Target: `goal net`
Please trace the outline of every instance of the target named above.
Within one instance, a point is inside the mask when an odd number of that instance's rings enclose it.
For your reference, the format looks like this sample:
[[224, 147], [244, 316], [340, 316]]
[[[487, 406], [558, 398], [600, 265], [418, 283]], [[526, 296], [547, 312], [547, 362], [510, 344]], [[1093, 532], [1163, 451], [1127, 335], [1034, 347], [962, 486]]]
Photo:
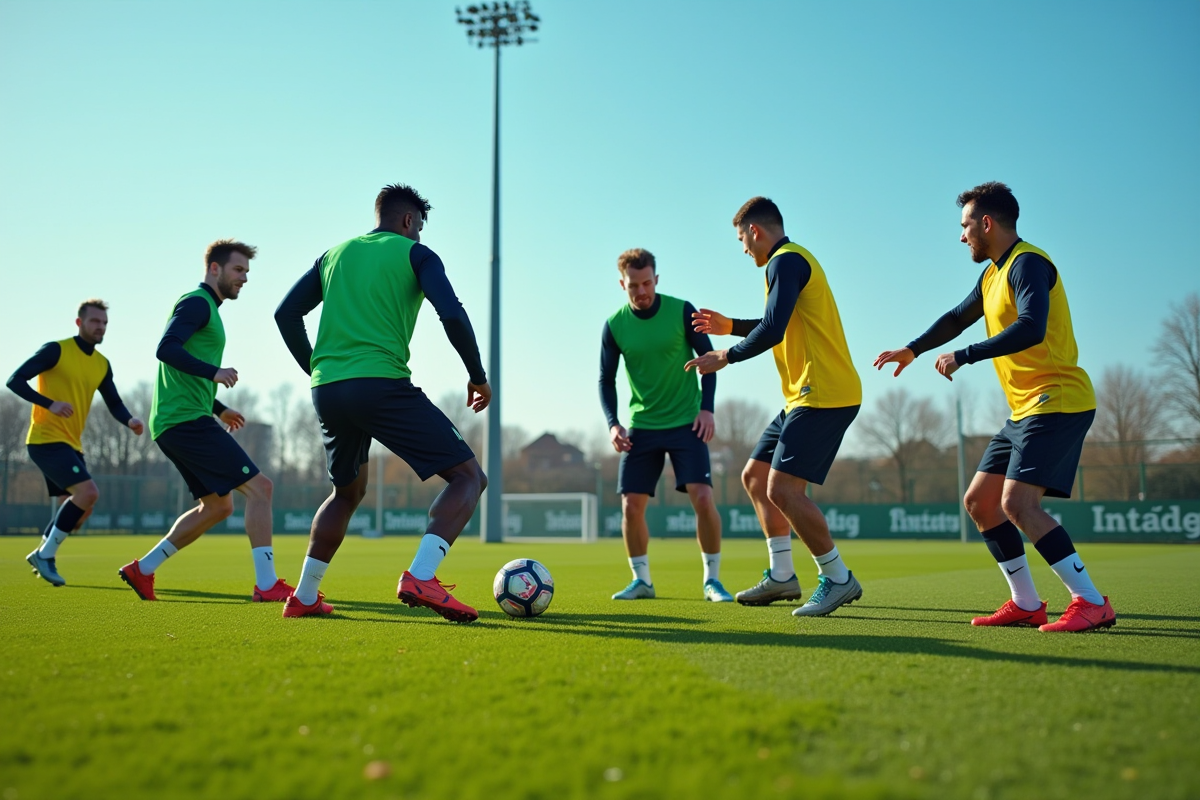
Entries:
[[504, 542], [595, 542], [598, 536], [598, 503], [596, 495], [588, 493], [565, 493], [521, 494], [502, 494], [502, 504], [504, 521]]

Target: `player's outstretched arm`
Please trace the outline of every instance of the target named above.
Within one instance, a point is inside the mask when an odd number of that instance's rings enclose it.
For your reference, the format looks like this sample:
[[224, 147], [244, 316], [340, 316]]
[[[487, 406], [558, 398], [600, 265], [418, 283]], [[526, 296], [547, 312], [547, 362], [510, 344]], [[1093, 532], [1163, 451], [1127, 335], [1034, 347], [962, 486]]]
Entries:
[[[983, 314], [982, 295], [982, 279], [985, 270], [971, 292], [959, 305], [944, 314], [926, 331], [903, 348], [884, 351], [873, 361], [873, 366], [878, 370], [888, 363], [896, 363], [897, 367], [893, 376], [898, 376], [917, 357], [923, 353], [943, 345], [952, 340], [981, 318]], [[949, 378], [942, 370], [950, 365], [940, 363], [941, 357], [934, 367], [942, 374]], [[950, 369], [951, 374], [957, 366]]]
[[274, 320], [289, 351], [305, 373], [311, 375], [311, 361], [313, 349], [305, 328], [304, 317], [319, 305], [323, 299], [323, 291], [320, 276], [320, 268], [324, 255], [323, 254], [303, 276], [293, 286], [281, 301], [274, 314]]
[[[458, 353], [468, 373], [470, 386], [482, 387], [487, 385], [487, 377], [482, 365], [477, 342], [468, 316], [456, 295], [448, 279], [442, 261], [430, 248], [418, 243], [413, 246], [409, 255], [413, 271], [426, 298], [434, 307], [444, 328], [447, 338]], [[490, 388], [488, 398], [483, 407], [490, 401]]]
[[733, 363], [747, 360], [770, 350], [784, 339], [788, 324], [800, 295], [811, 277], [811, 267], [805, 258], [797, 253], [784, 253], [771, 260], [767, 267], [767, 297], [763, 317], [741, 342], [728, 350], [728, 362]]
[[693, 310], [691, 314], [691, 327], [694, 332], [706, 335], [730, 335], [733, 331], [733, 320], [711, 309], [702, 308], [697, 311]]
[[1018, 256], [1009, 268], [1008, 280], [1013, 290], [1017, 311], [1017, 319], [994, 336], [980, 343], [971, 345], [952, 354], [959, 365], [971, 364], [1020, 352], [1041, 343], [1045, 339], [1049, 310], [1049, 292], [1057, 278], [1056, 271], [1050, 262], [1035, 253], [1025, 253]]
[[[49, 342], [44, 345], [32, 356], [21, 365], [17, 369], [9, 378], [6, 385], [13, 392], [26, 401], [45, 408], [58, 415], [68, 417], [73, 413], [73, 408], [67, 403], [56, 402], [38, 392], [29, 385], [29, 381], [41, 373], [53, 368], [57, 364], [61, 354], [61, 346], [56, 342]], [[53, 406], [59, 406], [58, 411]]]
[[216, 382], [231, 388], [237, 381], [237, 371], [230, 368], [223, 369], [198, 359], [186, 350], [184, 345], [197, 331], [208, 324], [211, 312], [208, 303], [199, 296], [191, 296], [180, 301], [176, 306], [156, 350], [158, 360], [184, 373]]
[[123, 425], [128, 427], [140, 436], [143, 429], [143, 423], [131, 414], [121, 399], [115, 385], [113, 378], [113, 372], [110, 364], [104, 378], [98, 388], [102, 398], [111, 415]]

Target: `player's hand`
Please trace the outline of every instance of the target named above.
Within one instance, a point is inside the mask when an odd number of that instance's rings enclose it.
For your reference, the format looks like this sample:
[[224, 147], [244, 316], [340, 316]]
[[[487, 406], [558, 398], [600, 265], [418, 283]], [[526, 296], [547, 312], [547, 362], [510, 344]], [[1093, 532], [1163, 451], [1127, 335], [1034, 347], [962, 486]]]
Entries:
[[144, 431], [144, 425], [143, 421], [133, 416], [127, 423], [127, 426], [138, 436], [142, 435]]
[[222, 385], [228, 388], [232, 388], [238, 382], [238, 374], [235, 368], [220, 368], [217, 372], [213, 379], [214, 382]]
[[719, 350], [717, 351], [712, 351], [702, 356], [692, 359], [685, 364], [684, 369], [689, 370], [695, 367], [700, 376], [716, 372], [728, 365], [727, 354], [727, 350]]
[[697, 436], [702, 442], [707, 443], [712, 439], [715, 433], [715, 421], [713, 413], [702, 409], [698, 414], [692, 425], [692, 430], [697, 432]]
[[613, 425], [610, 429], [610, 440], [617, 453], [628, 452], [632, 449], [632, 442], [628, 435], [628, 431], [621, 425]]
[[712, 310], [703, 308], [692, 314], [694, 331], [702, 334], [723, 335], [730, 335], [732, 331], [732, 319]]
[[74, 413], [74, 407], [69, 403], [61, 401], [53, 401], [48, 409], [51, 413], [64, 418], [70, 418]]
[[492, 396], [492, 391], [489, 384], [485, 381], [484, 383], [479, 385], [468, 383], [467, 388], [467, 398], [466, 405], [471, 408], [476, 413], [483, 411], [490, 403]]
[[912, 363], [916, 356], [910, 348], [907, 347], [896, 350], [891, 350], [881, 353], [875, 360], [873, 365], [878, 371], [884, 365], [888, 363], [896, 363], [897, 365], [893, 376], [898, 376], [908, 365]]
[[935, 367], [938, 373], [952, 381], [952, 374], [958, 370], [960, 366], [956, 361], [954, 352], [940, 354], [935, 363]]
[[234, 431], [244, 427], [246, 421], [244, 416], [239, 412], [230, 408], [226, 408], [220, 413], [219, 418], [227, 427], [228, 431]]

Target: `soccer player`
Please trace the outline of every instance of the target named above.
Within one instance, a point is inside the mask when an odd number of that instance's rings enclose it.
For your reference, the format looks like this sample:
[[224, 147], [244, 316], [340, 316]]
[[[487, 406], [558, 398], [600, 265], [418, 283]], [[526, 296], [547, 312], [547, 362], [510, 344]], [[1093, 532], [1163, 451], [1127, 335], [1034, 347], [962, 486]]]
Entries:
[[[41, 545], [25, 558], [35, 573], [54, 586], [66, 585], [56, 566], [56, 552], [69, 534], [80, 527], [91, 512], [99, 496], [98, 487], [87, 471], [81, 441], [94, 395], [98, 389], [110, 413], [140, 437], [144, 429], [143, 421], [133, 417], [123, 404], [114, 383], [111, 364], [95, 347], [103, 341], [107, 325], [107, 304], [100, 299], [87, 299], [78, 308], [76, 323], [78, 332], [74, 337], [45, 344], [9, 377], [7, 385], [14, 393], [33, 404], [27, 447], [30, 458], [43, 473], [50, 496], [58, 498], [61, 505], [44, 532]], [[38, 379], [37, 391], [27, 384], [35, 375]]]
[[[948, 343], [982, 317], [989, 339], [937, 357], [934, 369], [949, 380], [960, 367], [991, 358], [1012, 415], [989, 444], [963, 501], [1009, 584], [1012, 597], [990, 616], [973, 618], [974, 626], [1038, 626], [1040, 630], [1077, 632], [1115, 625], [1116, 617], [1108, 598], [1098, 592], [1064, 528], [1040, 507], [1043, 496], [1070, 497], [1085, 435], [1095, 417], [1095, 396], [1089, 376], [1077, 363], [1078, 351], [1062, 276], [1048, 254], [1018, 237], [1019, 204], [1006, 184], [990, 181], [960, 194], [962, 240], [975, 263], [989, 262], [967, 298], [906, 347], [881, 353], [874, 362], [877, 369], [894, 362], [896, 377], [921, 354]], [[1069, 591], [1073, 599], [1059, 619], [1051, 624], [1030, 575], [1020, 532], [1026, 535]]]
[[[376, 229], [328, 249], [298, 281], [277, 308], [275, 319], [287, 346], [303, 370], [311, 376], [313, 402], [322, 427], [333, 491], [316, 513], [299, 583], [284, 607], [285, 618], [332, 613], [318, 588], [367, 489], [369, 446], [373, 438], [406, 461], [423, 481], [436, 474], [448, 483], [430, 507], [428, 524], [411, 565], [400, 578], [397, 597], [410, 606], [424, 606], [452, 621], [465, 623], [477, 620], [478, 612], [454, 598], [435, 572], [472, 515], [487, 481], [473, 453], [451, 422], [411, 381], [409, 345], [423, 300], [430, 300], [467, 371], [466, 404], [478, 414], [492, 398], [469, 319], [455, 294], [439, 256], [418, 241], [431, 206], [415, 189], [398, 183], [382, 189], [375, 200]], [[309, 341], [302, 317], [324, 303], [314, 347]]]
[[162, 563], [233, 513], [232, 490], [245, 496], [245, 528], [251, 543], [256, 582], [251, 597], [254, 602], [284, 601], [293, 589], [275, 572], [272, 544], [272, 484], [213, 415], [217, 415], [230, 431], [244, 426], [244, 416], [216, 400], [217, 385], [232, 388], [238, 381], [237, 370], [222, 366], [226, 337], [219, 309], [224, 300], [236, 300], [248, 279], [249, 263], [257, 248], [228, 238], [209, 244], [205, 256], [205, 277], [198, 287], [177, 300], [157, 348], [158, 368], [149, 423], [152, 438], [183, 477], [198, 505], [178, 518], [167, 535], [146, 554], [121, 568], [118, 575], [144, 600], [155, 600], [155, 573]]
[[[621, 454], [618, 480], [622, 503], [622, 534], [634, 579], [625, 589], [613, 595], [613, 600], [630, 600], [656, 597], [648, 562], [649, 531], [645, 519], [646, 507], [656, 488], [667, 454], [671, 457], [677, 491], [686, 491], [696, 513], [698, 541], [703, 559], [703, 594], [706, 600], [717, 602], [734, 601], [719, 580], [721, 523], [713, 498], [708, 442], [714, 434], [715, 374], [704, 375], [700, 381], [682, 368], [694, 351], [698, 355], [712, 351], [710, 337], [690, 329], [695, 308], [689, 302], [658, 293], [655, 256], [640, 247], [621, 253], [617, 262], [628, 301], [606, 321], [602, 333], [600, 396], [614, 449]], [[621, 426], [617, 415], [616, 372], [623, 354], [630, 387], [630, 429]]]
[[767, 538], [769, 565], [760, 583], [736, 595], [739, 604], [766, 605], [778, 600], [799, 599], [803, 594], [792, 562], [790, 531], [795, 531], [813, 556], [818, 570], [818, 585], [806, 603], [792, 612], [796, 616], [823, 616], [862, 597], [862, 587], [845, 564], [833, 542], [823, 513], [805, 494], [809, 483], [823, 484], [842, 441], [861, 404], [861, 384], [849, 353], [836, 303], [823, 270], [811, 253], [786, 238], [782, 216], [776, 204], [763, 196], [746, 201], [732, 221], [744, 250], [759, 267], [766, 266], [766, 306], [761, 320], [734, 320], [705, 308], [695, 315], [695, 329], [704, 333], [743, 335], [744, 340], [728, 350], [714, 351], [687, 362], [703, 375], [772, 350], [782, 383], [785, 407], [764, 432], [741, 476]]

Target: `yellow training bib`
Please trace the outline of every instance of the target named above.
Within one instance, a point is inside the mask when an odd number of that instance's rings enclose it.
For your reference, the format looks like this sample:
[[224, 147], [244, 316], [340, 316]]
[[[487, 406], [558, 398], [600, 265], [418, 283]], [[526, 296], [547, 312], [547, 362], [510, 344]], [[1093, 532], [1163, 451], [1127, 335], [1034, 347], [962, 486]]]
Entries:
[[[1089, 376], [1077, 363], [1078, 351], [1062, 276], [1056, 266], [1057, 278], [1049, 293], [1049, 309], [1045, 338], [1041, 343], [1020, 352], [992, 359], [1014, 421], [1036, 414], [1085, 412], [1096, 408], [1095, 394]], [[1023, 241], [1018, 241], [1002, 264], [992, 264], [985, 273], [981, 282], [984, 316], [989, 339], [1016, 321], [1018, 315], [1014, 291], [1009, 281], [1009, 269], [1017, 257], [1024, 253], [1034, 253], [1053, 263], [1045, 252]]]
[[107, 359], [95, 349], [90, 356], [82, 351], [74, 339], [70, 338], [58, 342], [61, 352], [57, 365], [38, 375], [37, 391], [52, 400], [70, 403], [74, 409], [74, 414], [68, 418], [59, 417], [41, 406], [34, 404], [26, 444], [66, 443], [82, 453], [81, 439], [95, 393], [107, 374], [109, 367]]
[[798, 407], [835, 408], [862, 405], [861, 382], [852, 362], [837, 306], [822, 268], [813, 255], [799, 245], [789, 242], [779, 248], [772, 257], [785, 252], [797, 253], [807, 261], [811, 269], [811, 276], [801, 292], [789, 319], [783, 341], [772, 349], [781, 380], [786, 412]]

